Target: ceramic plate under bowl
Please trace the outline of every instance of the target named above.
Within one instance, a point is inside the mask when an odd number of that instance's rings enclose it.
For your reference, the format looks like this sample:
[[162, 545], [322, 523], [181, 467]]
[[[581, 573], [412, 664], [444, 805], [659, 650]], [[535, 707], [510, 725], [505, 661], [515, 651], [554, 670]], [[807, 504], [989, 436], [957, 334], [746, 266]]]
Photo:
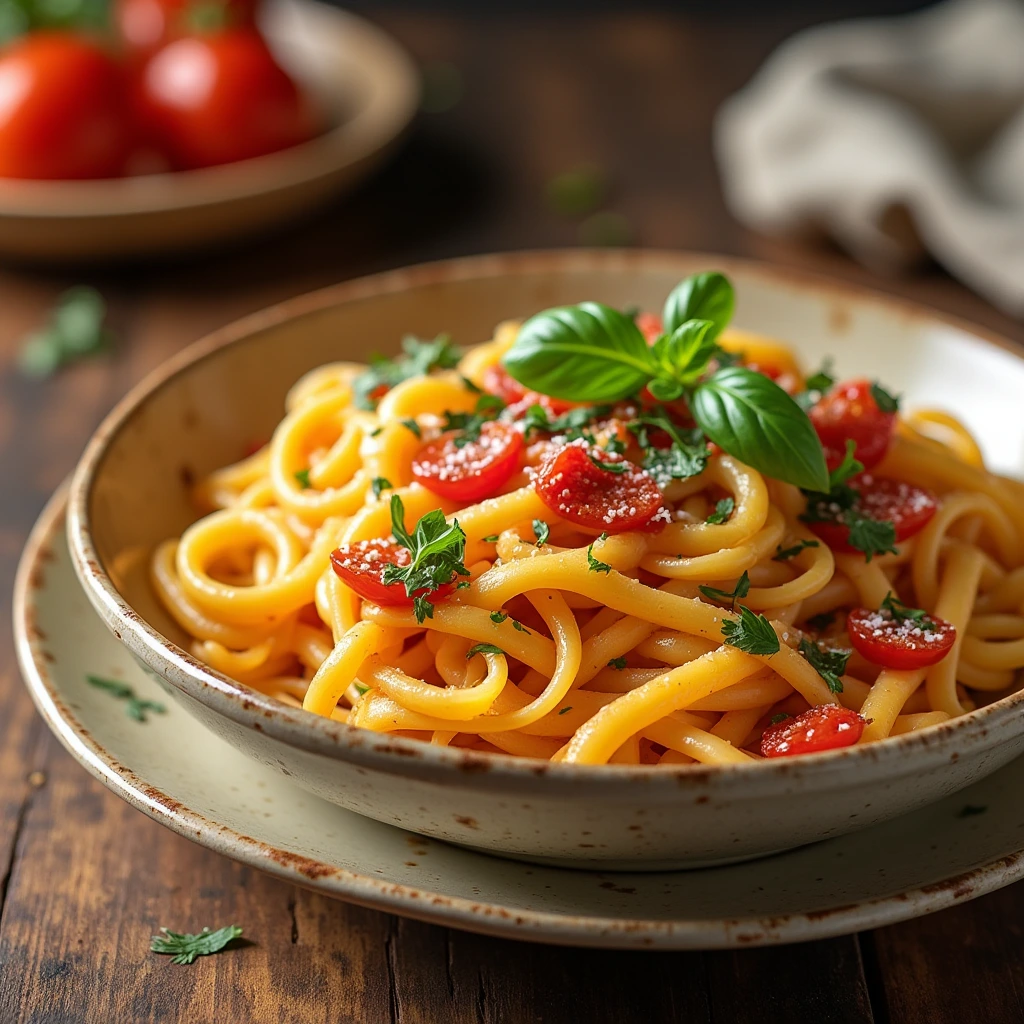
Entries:
[[272, 0], [261, 19], [263, 32], [282, 65], [306, 88], [326, 115], [329, 130], [307, 143], [263, 157], [200, 170], [93, 181], [26, 181], [0, 178], [0, 255], [35, 260], [111, 257], [186, 249], [256, 232], [297, 215], [354, 184], [374, 167], [406, 128], [416, 110], [419, 94], [418, 74], [407, 55], [391, 37], [358, 16], [312, 0]]
[[832, 353], [840, 373], [884, 378], [910, 404], [936, 404], [962, 414], [997, 467], [1019, 470], [1024, 441], [1019, 405], [1024, 388], [1024, 360], [977, 332], [910, 306], [770, 267], [694, 254], [580, 251], [476, 258], [394, 272], [309, 295], [241, 321], [178, 355], [130, 393], [99, 428], [73, 478], [69, 508], [69, 538], [78, 574], [101, 617], [142, 663], [171, 683], [173, 696], [205, 725], [262, 763], [276, 765], [319, 796], [392, 824], [451, 841], [512, 856], [583, 866], [660, 869], [723, 862], [778, 851], [883, 821], [963, 788], [1024, 752], [1024, 692], [928, 730], [816, 755], [728, 765], [639, 766], [562, 764], [438, 746], [352, 727], [287, 707], [209, 669], [183, 650], [188, 640], [154, 601], [145, 568], [154, 544], [179, 534], [195, 517], [185, 482], [235, 460], [255, 438], [268, 438], [282, 413], [285, 391], [304, 372], [320, 363], [394, 349], [405, 332], [427, 337], [449, 330], [460, 344], [486, 339], [498, 321], [585, 298], [655, 310], [684, 275], [717, 266], [731, 275], [738, 295], [737, 324], [791, 341], [811, 367]]
[[[277, 770], [255, 762], [198, 724], [147, 676], [97, 618], [72, 571], [63, 528], [63, 500], [53, 499], [31, 538], [18, 573], [14, 611], [18, 654], [26, 683], [43, 717], [71, 754], [110, 789], [147, 814], [195, 842], [299, 884], [352, 902], [460, 928], [534, 941], [622, 948], [721, 948], [822, 938], [919, 916], [990, 891], [1024, 876], [1023, 758], [955, 796], [881, 826], [742, 865], [676, 873], [612, 874], [535, 866], [476, 853], [414, 835], [342, 809], [299, 788]], [[166, 703], [167, 711], [139, 724], [125, 714], [124, 705], [86, 682], [87, 671], [130, 682], [139, 696]]]

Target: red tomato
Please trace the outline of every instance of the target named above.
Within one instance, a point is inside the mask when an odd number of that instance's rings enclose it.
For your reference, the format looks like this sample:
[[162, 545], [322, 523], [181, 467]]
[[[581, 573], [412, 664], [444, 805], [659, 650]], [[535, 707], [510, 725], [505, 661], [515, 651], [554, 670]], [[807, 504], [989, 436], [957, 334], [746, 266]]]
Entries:
[[[585, 441], [575, 441], [551, 453], [542, 463], [535, 481], [536, 490], [544, 503], [561, 517], [578, 525], [611, 533], [642, 529], [660, 529], [668, 520], [668, 511], [664, 506], [661, 492], [649, 474], [617, 454], [588, 446]], [[619, 473], [598, 467], [592, 459], [605, 463], [625, 466]]]
[[[386, 565], [392, 564], [402, 567], [410, 564], [411, 556], [407, 549], [390, 540], [377, 538], [342, 545], [331, 553], [330, 559], [333, 570], [342, 581], [357, 594], [367, 600], [383, 606], [413, 606], [413, 598], [407, 595], [404, 583], [397, 582], [385, 585], [382, 578]], [[415, 593], [417, 597], [427, 596], [434, 602], [450, 594], [451, 586], [446, 585], [430, 592], [426, 588]]]
[[[894, 525], [896, 542], [900, 543], [922, 530], [934, 515], [938, 505], [938, 499], [931, 492], [907, 483], [865, 474], [849, 482], [860, 494], [854, 506], [854, 511], [877, 521], [891, 521]], [[808, 522], [811, 529], [834, 550], [843, 553], [860, 553], [848, 544], [849, 528], [839, 521]], [[823, 503], [817, 506], [817, 511], [827, 510], [828, 506]]]
[[494, 364], [485, 370], [483, 380], [484, 390], [501, 398], [510, 409], [513, 416], [517, 419], [523, 416], [532, 405], [540, 404], [551, 417], [561, 416], [579, 404], [551, 397], [526, 388], [514, 378], [499, 364]]
[[856, 445], [854, 455], [868, 470], [879, 463], [888, 449], [895, 426], [896, 414], [882, 412], [871, 393], [871, 383], [865, 380], [854, 380], [838, 384], [818, 401], [809, 411], [809, 416], [823, 445], [829, 470], [836, 468], [844, 460], [847, 440], [853, 440]]
[[202, 0], [116, 0], [113, 15], [115, 27], [129, 50], [143, 56], [150, 54], [166, 41], [200, 26], [190, 23], [199, 14], [206, 15], [210, 10], [219, 22], [210, 29], [222, 30], [229, 26], [249, 26], [254, 23], [256, 0], [221, 0], [216, 5]]
[[761, 754], [766, 758], [810, 754], [853, 745], [858, 742], [867, 723], [858, 713], [837, 704], [820, 704], [793, 718], [789, 718], [767, 728], [761, 736]]
[[191, 36], [175, 40], [156, 52], [141, 71], [137, 104], [139, 120], [177, 169], [188, 169], [223, 164], [265, 155], [306, 141], [315, 134], [315, 118], [306, 97], [275, 60], [262, 38], [254, 30], [234, 29], [207, 36]]
[[455, 501], [474, 502], [494, 495], [519, 468], [524, 444], [522, 433], [510, 425], [499, 421], [488, 421], [482, 425], [479, 439], [457, 448], [455, 441], [460, 432], [451, 431], [424, 445], [412, 461], [411, 470], [416, 480], [433, 493]]
[[126, 83], [118, 64], [97, 45], [82, 37], [61, 32], [38, 32], [19, 38], [5, 48], [0, 56], [0, 177], [28, 179], [79, 179], [116, 177], [123, 174], [131, 143], [130, 119], [126, 101]]
[[663, 331], [662, 321], [660, 317], [655, 314], [644, 312], [640, 312], [635, 319], [635, 323], [649, 345], [653, 344], [661, 335]]
[[868, 661], [886, 668], [901, 670], [911, 670], [934, 665], [943, 659], [953, 647], [956, 637], [956, 627], [951, 623], [935, 616], [929, 616], [923, 625], [910, 618], [896, 618], [886, 609], [875, 611], [859, 608], [851, 611], [847, 619], [847, 628], [851, 644]]

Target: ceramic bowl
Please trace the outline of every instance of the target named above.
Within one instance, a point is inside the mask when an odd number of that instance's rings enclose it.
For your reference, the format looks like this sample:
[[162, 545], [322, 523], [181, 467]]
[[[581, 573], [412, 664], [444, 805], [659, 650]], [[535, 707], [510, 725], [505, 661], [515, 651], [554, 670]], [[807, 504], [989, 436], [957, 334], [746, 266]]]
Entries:
[[654, 767], [560, 765], [440, 747], [364, 731], [292, 709], [234, 682], [188, 655], [181, 634], [156, 605], [145, 579], [145, 556], [155, 543], [178, 534], [195, 518], [186, 483], [235, 458], [253, 438], [268, 437], [281, 414], [286, 390], [305, 371], [329, 360], [364, 359], [370, 350], [393, 351], [404, 332], [430, 337], [443, 330], [466, 344], [486, 339], [496, 322], [558, 304], [596, 298], [620, 307], [658, 308], [671, 287], [689, 272], [716, 267], [731, 275], [738, 293], [737, 325], [789, 340], [812, 367], [831, 353], [841, 374], [880, 374], [912, 404], [928, 403], [955, 409], [980, 439], [994, 467], [1018, 472], [1024, 459], [1023, 361], [1006, 342], [900, 302], [765, 266], [697, 254], [578, 251], [471, 258], [383, 274], [296, 299], [231, 325], [179, 354], [135, 388], [111, 413], [91, 440], [71, 484], [68, 527], [71, 556], [87, 594], [109, 628], [186, 709], [215, 733], [329, 801], [388, 823], [453, 842], [521, 858], [582, 866], [661, 869], [743, 859], [837, 835], [904, 813], [964, 787], [1024, 752], [1024, 694], [1011, 696], [949, 723], [868, 746], [750, 765]]
[[384, 157], [412, 119], [419, 100], [419, 77], [409, 58], [393, 39], [364, 19], [313, 0], [271, 0], [261, 20], [263, 32], [280, 62], [308, 91], [328, 119], [328, 130], [309, 142], [267, 156], [199, 170], [90, 181], [30, 181], [0, 179], [0, 256], [37, 261], [119, 257], [187, 249], [257, 232], [298, 215], [358, 182]]

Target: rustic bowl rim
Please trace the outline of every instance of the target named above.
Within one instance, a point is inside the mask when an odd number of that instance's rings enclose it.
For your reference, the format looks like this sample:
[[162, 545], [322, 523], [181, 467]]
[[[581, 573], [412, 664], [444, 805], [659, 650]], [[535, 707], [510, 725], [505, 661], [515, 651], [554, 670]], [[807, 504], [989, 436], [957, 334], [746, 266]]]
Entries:
[[538, 273], [673, 270], [682, 276], [701, 265], [761, 278], [847, 303], [867, 305], [911, 321], [924, 321], [970, 333], [975, 343], [996, 347], [1024, 361], [1024, 354], [997, 333], [906, 300], [813, 273], [730, 256], [688, 251], [573, 249], [532, 251], [465, 257], [421, 264], [355, 279], [292, 298], [228, 324], [183, 349], [148, 374], [121, 399], [92, 435], [71, 480], [66, 524], [72, 560], [88, 597], [120, 641], [173, 685], [217, 713], [303, 751], [352, 762], [396, 774], [425, 776], [471, 787], [483, 776], [500, 789], [566, 788], [570, 793], [588, 782], [621, 789], [625, 796], [638, 784], [667, 795], [686, 785], [738, 786], [775, 792], [781, 783], [812, 782], [818, 787], [853, 770], [862, 772], [873, 765], [889, 777], [907, 775], [961, 756], [967, 747], [998, 745], [988, 738], [993, 731], [1021, 723], [1024, 689], [948, 722], [874, 743], [816, 754], [743, 764], [659, 766], [571, 765], [431, 745], [421, 741], [371, 732], [295, 709], [236, 682], [193, 657], [146, 622], [121, 595], [106, 572], [91, 537], [89, 503], [93, 487], [112, 442], [150, 398], [204, 362], [273, 327], [340, 304], [395, 295], [411, 288]]

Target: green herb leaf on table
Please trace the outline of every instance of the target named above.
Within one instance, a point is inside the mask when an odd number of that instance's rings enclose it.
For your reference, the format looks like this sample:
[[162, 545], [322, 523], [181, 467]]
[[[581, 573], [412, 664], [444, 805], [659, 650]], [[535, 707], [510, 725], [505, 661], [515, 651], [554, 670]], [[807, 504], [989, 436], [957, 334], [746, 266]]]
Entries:
[[228, 944], [242, 935], [243, 929], [235, 924], [213, 931], [205, 926], [200, 933], [194, 934], [172, 932], [166, 928], [160, 928], [161, 934], [152, 936], [150, 950], [157, 953], [172, 955], [172, 963], [182, 965], [192, 964], [198, 956], [211, 955], [222, 951]]
[[717, 337], [730, 321], [734, 310], [735, 296], [731, 282], [720, 272], [712, 271], [691, 275], [674, 288], [666, 301], [662, 314], [663, 328], [669, 334], [689, 320], [699, 319], [711, 322], [711, 340]]
[[735, 506], [735, 502], [732, 496], [717, 500], [715, 510], [707, 516], [705, 523], [713, 525], [721, 525], [728, 521], [734, 510]]
[[482, 654], [505, 655], [504, 650], [495, 645], [487, 643], [481, 643], [475, 645], [468, 650], [466, 656], [467, 661], [477, 654]]
[[[612, 568], [609, 564], [602, 562], [593, 555], [594, 541], [587, 547], [588, 570], [592, 572], [599, 572], [609, 574]], [[607, 533], [602, 533], [598, 539], [602, 541], [606, 540], [608, 536]]]
[[735, 609], [736, 600], [747, 596], [750, 588], [749, 572], [745, 571], [737, 581], [733, 590], [727, 592], [720, 589], [705, 585], [698, 586], [698, 590], [706, 597], [714, 601], [722, 602], [730, 601], [730, 612]]
[[392, 360], [379, 355], [371, 356], [369, 367], [353, 381], [354, 403], [360, 408], [373, 410], [382, 393], [411, 378], [427, 375], [435, 370], [453, 369], [457, 366], [462, 353], [448, 335], [443, 334], [429, 342], [408, 335], [402, 340], [402, 354]]
[[105, 327], [106, 305], [100, 293], [91, 287], [79, 286], [64, 292], [57, 300], [44, 327], [29, 334], [23, 341], [17, 357], [18, 368], [27, 376], [41, 378], [48, 376], [62, 366], [78, 359], [109, 349], [112, 344], [112, 335]]
[[792, 559], [806, 549], [811, 548], [816, 548], [820, 546], [820, 542], [816, 540], [801, 539], [797, 544], [791, 547], [783, 549], [781, 545], [777, 545], [776, 552], [772, 560], [783, 562]]
[[799, 646], [799, 651], [811, 666], [827, 684], [831, 693], [843, 693], [843, 685], [841, 677], [845, 670], [852, 652], [848, 650], [835, 650], [825, 649], [812, 641], [802, 637]]
[[386, 490], [390, 490], [394, 488], [391, 482], [385, 478], [381, 477], [375, 477], [371, 483], [371, 489], [375, 499], [379, 499], [382, 492]]
[[125, 709], [128, 716], [136, 721], [143, 723], [147, 721], [147, 713], [151, 712], [161, 714], [166, 713], [166, 707], [160, 703], [138, 697], [132, 686], [123, 682], [93, 675], [87, 673], [86, 678], [90, 685], [108, 692], [117, 699], [126, 701]]
[[541, 547], [548, 541], [550, 533], [549, 525], [545, 521], [538, 519], [534, 519], [532, 523], [537, 547]]
[[[386, 586], [398, 582], [404, 584], [407, 596], [414, 598], [414, 611], [418, 623], [433, 617], [433, 605], [428, 596], [430, 592], [453, 582], [457, 575], [470, 576], [469, 570], [463, 565], [466, 537], [457, 520], [449, 524], [441, 510], [434, 510], [420, 517], [411, 536], [404, 527], [404, 505], [399, 494], [393, 494], [390, 503], [393, 534], [397, 542], [410, 551], [411, 559], [409, 566], [385, 565], [381, 580]], [[415, 597], [419, 591], [427, 591], [421, 597]]]
[[726, 644], [753, 655], [769, 656], [779, 652], [780, 644], [778, 636], [768, 619], [763, 615], [755, 613], [743, 605], [739, 611], [739, 619], [728, 619], [723, 622], [721, 632]]

